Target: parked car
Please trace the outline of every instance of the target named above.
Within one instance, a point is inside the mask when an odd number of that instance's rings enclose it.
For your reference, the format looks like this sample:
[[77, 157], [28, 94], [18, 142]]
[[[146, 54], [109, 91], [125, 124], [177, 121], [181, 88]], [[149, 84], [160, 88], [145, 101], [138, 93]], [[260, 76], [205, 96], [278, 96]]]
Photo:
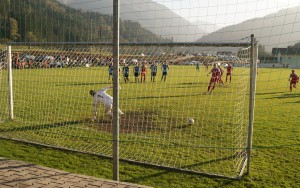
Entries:
[[64, 65], [62, 61], [57, 61], [59, 60], [55, 61], [50, 61], [49, 65], [51, 69], [52, 68], [62, 68]]
[[24, 54], [20, 55], [19, 59], [25, 61], [30, 61], [35, 60], [35, 56], [33, 55]]
[[53, 63], [55, 59], [54, 56], [44, 55], [39, 55], [41, 56], [37, 56], [35, 59], [35, 67], [51, 67], [51, 63]]
[[53, 61], [55, 60], [54, 56], [50, 56], [48, 55], [44, 57], [44, 60]]
[[196, 65], [197, 61], [188, 61], [186, 62], [182, 63], [185, 65]]
[[5, 62], [0, 62], [0, 70], [8, 68], [7, 67], [7, 63]]

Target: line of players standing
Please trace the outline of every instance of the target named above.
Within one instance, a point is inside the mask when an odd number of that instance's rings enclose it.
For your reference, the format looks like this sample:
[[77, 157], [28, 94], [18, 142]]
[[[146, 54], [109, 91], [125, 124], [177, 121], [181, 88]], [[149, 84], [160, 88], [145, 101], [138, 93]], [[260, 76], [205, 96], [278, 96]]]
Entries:
[[[133, 74], [135, 78], [135, 82], [139, 82], [139, 76], [141, 76], [140, 78], [140, 82], [145, 82], [146, 78], [146, 70], [147, 72], [146, 62], [143, 62], [141, 66], [136, 62], [133, 68]], [[158, 67], [157, 63], [153, 62], [150, 66], [151, 74], [151, 82], [155, 82], [156, 74], [157, 76]], [[125, 63], [122, 69], [123, 76], [125, 83], [129, 82], [129, 78], [130, 70], [129, 65]], [[163, 63], [161, 66], [162, 73], [161, 82], [162, 80], [166, 81], [167, 74], [169, 69], [169, 67], [167, 63]], [[108, 69], [109, 73], [109, 78], [108, 76], [109, 81], [113, 73], [113, 66], [114, 65], [110, 64]], [[121, 72], [119, 68], [119, 73]]]
[[[213, 67], [208, 74], [209, 76], [211, 73], [211, 78], [209, 82], [207, 93], [211, 94], [213, 91], [217, 83], [224, 85], [222, 78], [224, 71], [221, 67], [220, 65], [214, 64]], [[147, 67], [145, 62], [143, 62], [141, 66], [136, 62], [133, 68], [133, 74], [135, 78], [135, 82], [139, 82], [139, 77], [141, 74], [140, 82], [145, 82], [146, 78], [146, 71]], [[123, 68], [122, 66], [122, 71], [125, 83], [129, 82], [129, 79], [130, 69], [128, 64], [124, 64]], [[150, 66], [151, 74], [151, 82], [155, 82], [155, 80], [157, 73], [158, 68], [157, 67], [157, 63], [153, 62]], [[166, 81], [166, 79], [169, 67], [167, 63], [163, 63], [161, 67], [162, 73], [161, 82], [162, 80]], [[230, 64], [229, 63], [226, 69], [227, 70], [226, 75], [226, 83], [228, 79], [229, 77], [229, 82], [231, 82], [231, 75], [233, 68], [234, 67]], [[114, 65], [110, 64], [108, 69], [109, 71], [109, 81], [113, 73], [113, 66]], [[199, 70], [199, 65], [196, 65], [196, 70]], [[208, 69], [208, 66], [205, 67]], [[119, 72], [120, 74], [120, 70], [119, 68]]]

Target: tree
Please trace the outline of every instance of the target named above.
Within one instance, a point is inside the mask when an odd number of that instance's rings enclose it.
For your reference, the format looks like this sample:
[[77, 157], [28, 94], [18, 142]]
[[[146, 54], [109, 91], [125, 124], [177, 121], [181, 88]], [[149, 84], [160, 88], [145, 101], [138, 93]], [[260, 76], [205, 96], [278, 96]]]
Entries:
[[265, 46], [261, 45], [260, 43], [258, 46], [258, 57], [264, 57], [269, 55], [271, 55], [267, 53], [265, 49]]
[[9, 9], [11, 2], [10, 4], [10, 0], [0, 0], [0, 14], [6, 17], [9, 16]]
[[294, 48], [300, 48], [300, 42], [297, 42], [294, 46]]
[[[20, 42], [31, 41], [62, 41], [77, 42], [96, 41], [107, 42], [112, 40], [113, 33], [112, 28], [113, 17], [110, 15], [103, 15], [99, 13], [86, 12], [71, 8], [60, 3], [56, 0], [0, 0], [0, 41], [16, 41]], [[147, 42], [152, 41], [162, 42], [166, 40], [143, 28], [139, 23], [132, 21], [120, 21], [120, 41], [125, 42]], [[91, 18], [94, 22], [90, 22]]]
[[26, 42], [37, 42], [38, 40], [38, 39], [33, 32], [29, 31], [28, 33], [27, 31], [26, 38]]
[[18, 26], [18, 22], [13, 18], [10, 18], [10, 29], [9, 27], [10, 31], [10, 39], [14, 41], [20, 38], [20, 36], [18, 32], [19, 32]]

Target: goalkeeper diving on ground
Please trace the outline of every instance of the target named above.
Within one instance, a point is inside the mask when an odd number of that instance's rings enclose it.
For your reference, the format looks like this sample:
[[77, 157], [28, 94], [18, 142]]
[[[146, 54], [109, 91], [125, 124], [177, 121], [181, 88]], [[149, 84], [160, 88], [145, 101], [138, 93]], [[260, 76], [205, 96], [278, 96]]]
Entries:
[[[113, 104], [113, 97], [106, 93], [109, 89], [113, 88], [113, 86], [108, 86], [106, 87], [105, 87], [96, 92], [97, 91], [91, 90], [89, 91], [90, 95], [92, 95], [94, 99], [93, 101], [94, 113], [93, 120], [95, 120], [97, 115], [98, 107], [98, 106], [101, 102], [104, 106], [104, 112], [109, 115], [112, 116], [113, 116], [112, 110]], [[119, 113], [120, 115], [124, 114], [119, 108]]]

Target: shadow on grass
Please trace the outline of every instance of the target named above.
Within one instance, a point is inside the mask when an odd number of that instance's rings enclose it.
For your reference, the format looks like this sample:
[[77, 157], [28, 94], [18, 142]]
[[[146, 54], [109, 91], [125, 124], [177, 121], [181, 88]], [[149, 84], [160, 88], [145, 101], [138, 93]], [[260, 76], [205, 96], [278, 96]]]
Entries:
[[[94, 83], [89, 82], [85, 83], [73, 82], [74, 83], [70, 82], [68, 82], [64, 84], [56, 84], [56, 86], [88, 86], [93, 85], [106, 84], [110, 85], [113, 83], [109, 82], [92, 82]], [[100, 87], [99, 89], [101, 89]]]
[[291, 104], [300, 103], [300, 101], [295, 101], [297, 102], [286, 102], [289, 103], [293, 103]]
[[300, 101], [292, 101], [290, 102], [286, 102], [284, 103], [291, 104], [295, 104], [300, 103]]
[[171, 128], [178, 129], [184, 129], [192, 126], [192, 124], [185, 124], [177, 126], [175, 126]]
[[[138, 182], [141, 180], [146, 180], [150, 178], [163, 176], [162, 175], [174, 172], [182, 173], [182, 169], [190, 168], [190, 167], [206, 165], [206, 164], [210, 164], [226, 160], [228, 160], [232, 159], [236, 157], [236, 154], [234, 154], [229, 156], [217, 159], [214, 159], [206, 161], [200, 163], [196, 163], [191, 165], [182, 166], [180, 167], [181, 169], [173, 169], [175, 168], [166, 167], [158, 168], [160, 167], [155, 167], [155, 168], [160, 170], [163, 168], [164, 168], [168, 170], [162, 172], [153, 174], [146, 176], [134, 178], [127, 180], [130, 182]], [[227, 179], [224, 185], [227, 185], [235, 181], [239, 181], [239, 179], [229, 178], [226, 177], [221, 175], [208, 174], [199, 172], [190, 171], [186, 170], [188, 171], [183, 170], [185, 173], [193, 175], [193, 174], [198, 175], [204, 177], [210, 178], [214, 177], [222, 179]], [[137, 164], [133, 162], [132, 162], [128, 162], [130, 163]], [[153, 167], [151, 164], [148, 165]], [[147, 166], [148, 166], [147, 164], [143, 164]]]
[[175, 84], [177, 85], [171, 88], [192, 88], [199, 87], [203, 87], [203, 85], [207, 85], [207, 83], [201, 82], [185, 82], [187, 83], [183, 83]]
[[286, 93], [280, 96], [277, 96], [265, 98], [266, 99], [283, 99], [292, 98], [296, 98], [300, 97], [300, 94], [290, 93]]
[[189, 97], [192, 96], [202, 96], [203, 94], [203, 92], [200, 93], [200, 92], [196, 94], [189, 94], [177, 95], [161, 96], [147, 96], [139, 97], [135, 97], [129, 98], [131, 97], [120, 99], [121, 100], [129, 100], [144, 99], [155, 99], [159, 98], [157, 99], [173, 98]]
[[263, 93], [256, 93], [256, 95], [266, 95], [271, 94], [269, 95], [273, 94], [277, 94], [286, 93], [284, 92], [267, 92]]
[[208, 84], [205, 82], [206, 83], [203, 82], [188, 82], [184, 83], [180, 83], [176, 85], [199, 85]]
[[37, 131], [35, 130], [49, 129], [54, 128], [67, 126], [72, 125], [83, 123], [83, 121], [67, 121], [69, 122], [64, 122], [48, 124], [40, 125], [27, 126], [21, 127], [17, 127], [5, 129], [0, 129], [0, 132], [4, 132], [21, 131], [30, 131], [34, 130]]

